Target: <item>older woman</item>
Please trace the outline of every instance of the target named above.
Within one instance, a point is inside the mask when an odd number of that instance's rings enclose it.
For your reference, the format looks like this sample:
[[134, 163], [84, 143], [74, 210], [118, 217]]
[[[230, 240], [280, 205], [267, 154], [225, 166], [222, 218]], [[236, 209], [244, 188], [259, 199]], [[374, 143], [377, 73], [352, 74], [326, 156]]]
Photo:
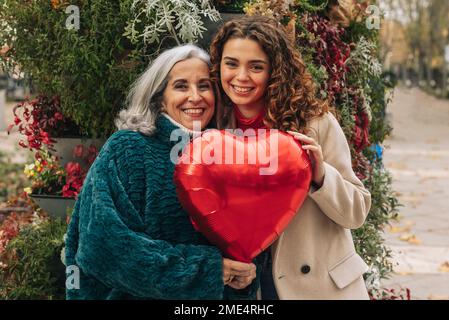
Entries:
[[[162, 299], [193, 299], [254, 298], [257, 288], [255, 264], [247, 264], [223, 258], [220, 250], [209, 244], [203, 236], [194, 230], [187, 214], [178, 202], [173, 181], [174, 162], [170, 158], [172, 147], [179, 142], [170, 140], [172, 132], [176, 130], [188, 135], [192, 133], [195, 121], [204, 129], [213, 116], [215, 107], [214, 87], [209, 76], [209, 56], [202, 50], [192, 45], [185, 45], [163, 52], [135, 83], [129, 95], [129, 107], [121, 112], [116, 122], [119, 130], [109, 138], [89, 172], [71, 218], [66, 241], [66, 265], [71, 268], [80, 268], [79, 288], [67, 289], [67, 299], [131, 299], [139, 298]], [[239, 290], [247, 287], [244, 297]], [[238, 276], [234, 281], [231, 275]]]

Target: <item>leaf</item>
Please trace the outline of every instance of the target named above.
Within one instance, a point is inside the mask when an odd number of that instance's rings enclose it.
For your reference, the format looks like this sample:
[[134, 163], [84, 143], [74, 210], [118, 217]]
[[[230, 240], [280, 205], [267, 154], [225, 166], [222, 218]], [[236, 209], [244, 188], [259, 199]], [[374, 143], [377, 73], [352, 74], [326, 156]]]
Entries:
[[439, 270], [441, 272], [449, 273], [449, 261], [446, 261], [444, 262], [440, 265]]
[[409, 232], [410, 230], [410, 226], [404, 226], [406, 227], [398, 226], [390, 226], [388, 230], [391, 233], [396, 233]]
[[414, 221], [409, 220], [405, 220], [404, 222], [406, 226], [406, 227], [410, 228], [412, 226], [416, 224]]
[[419, 239], [413, 234], [409, 233], [404, 233], [406, 234], [402, 234], [399, 238], [401, 241], [405, 241], [411, 244], [419, 245], [422, 244], [422, 241]]

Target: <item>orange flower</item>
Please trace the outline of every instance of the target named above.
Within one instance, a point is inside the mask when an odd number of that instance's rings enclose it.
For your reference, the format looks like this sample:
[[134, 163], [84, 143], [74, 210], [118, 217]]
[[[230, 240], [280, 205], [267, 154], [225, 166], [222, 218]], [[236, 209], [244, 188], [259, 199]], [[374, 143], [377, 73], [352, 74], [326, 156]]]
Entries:
[[66, 1], [64, 0], [51, 0], [51, 4], [53, 8], [53, 9], [57, 9], [61, 7], [63, 5], [64, 5]]

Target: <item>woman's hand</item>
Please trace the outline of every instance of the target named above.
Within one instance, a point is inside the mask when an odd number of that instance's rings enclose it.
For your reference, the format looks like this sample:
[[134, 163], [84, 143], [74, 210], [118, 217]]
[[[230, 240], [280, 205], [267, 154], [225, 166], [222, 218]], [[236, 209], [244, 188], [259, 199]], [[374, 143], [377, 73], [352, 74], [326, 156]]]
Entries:
[[325, 175], [325, 171], [323, 155], [321, 146], [312, 138], [300, 133], [291, 131], [287, 131], [287, 133], [291, 134], [295, 139], [301, 141], [302, 147], [307, 153], [312, 163], [312, 167], [313, 171], [312, 180], [315, 185], [319, 188], [323, 185]]
[[250, 285], [253, 280], [256, 276], [256, 267], [252, 262], [250, 264], [232, 260], [227, 258], [223, 258], [223, 280], [224, 284], [229, 286], [235, 289], [242, 289]]

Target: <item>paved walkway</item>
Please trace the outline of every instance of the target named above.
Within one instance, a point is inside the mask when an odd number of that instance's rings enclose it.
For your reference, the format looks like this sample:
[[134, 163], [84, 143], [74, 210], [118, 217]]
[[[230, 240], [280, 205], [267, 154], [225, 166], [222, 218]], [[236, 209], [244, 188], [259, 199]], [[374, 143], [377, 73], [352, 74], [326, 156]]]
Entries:
[[392, 249], [395, 263], [393, 276], [382, 283], [387, 287], [401, 286], [410, 289], [412, 299], [449, 299], [449, 102], [432, 97], [417, 89], [396, 88], [392, 104], [386, 109], [392, 118], [393, 133], [385, 143], [384, 164], [393, 175], [393, 186], [400, 202], [405, 206], [400, 208], [400, 220], [386, 228], [385, 238], [387, 246]]
[[11, 102], [7, 102], [4, 110], [0, 110], [3, 114], [0, 114], [0, 122], [1, 120], [0, 129], [0, 151], [6, 152], [10, 157], [12, 162], [17, 163], [25, 163], [29, 162], [30, 151], [29, 151], [18, 146], [18, 141], [24, 137], [19, 133], [16, 127], [13, 128], [11, 134], [8, 135], [6, 131], [7, 126], [13, 122], [14, 117], [13, 112], [13, 108], [18, 103]]

